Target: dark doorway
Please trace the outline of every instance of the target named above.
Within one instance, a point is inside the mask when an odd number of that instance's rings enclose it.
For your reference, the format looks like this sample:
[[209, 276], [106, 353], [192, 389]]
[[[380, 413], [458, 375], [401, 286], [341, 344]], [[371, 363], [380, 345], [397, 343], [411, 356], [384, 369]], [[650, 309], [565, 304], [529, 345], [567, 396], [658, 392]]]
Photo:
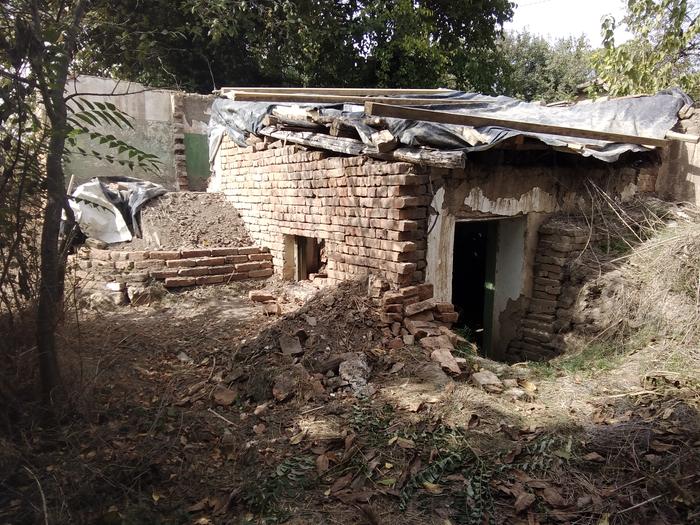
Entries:
[[309, 237], [295, 236], [296, 254], [296, 280], [303, 280], [308, 279], [311, 274], [317, 274], [325, 265], [324, 241]]
[[496, 221], [472, 221], [468, 222], [456, 222], [455, 229], [452, 292], [452, 301], [460, 317], [454, 327], [464, 330], [465, 335], [477, 345], [483, 354], [488, 353], [490, 343], [493, 299], [495, 264], [495, 252], [497, 225]]

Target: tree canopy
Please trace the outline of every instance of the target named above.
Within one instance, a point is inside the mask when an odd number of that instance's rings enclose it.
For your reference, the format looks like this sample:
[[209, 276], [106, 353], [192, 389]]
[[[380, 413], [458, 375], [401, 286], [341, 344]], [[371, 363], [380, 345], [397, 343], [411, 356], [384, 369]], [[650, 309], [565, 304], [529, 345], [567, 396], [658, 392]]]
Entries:
[[528, 100], [543, 100], [548, 102], [571, 99], [575, 96], [577, 86], [592, 79], [593, 73], [590, 63], [591, 47], [584, 36], [564, 38], [551, 42], [540, 36], [525, 31], [517, 33], [507, 33], [498, 48], [498, 58], [502, 64], [496, 88], [498, 93]]
[[185, 89], [206, 92], [223, 85], [263, 85], [429, 87], [443, 86], [488, 91], [493, 83], [495, 64], [487, 59], [495, 48], [504, 23], [512, 16], [513, 4], [508, 0], [464, 0], [456, 2], [437, 0], [264, 0], [253, 2], [246, 0], [110, 1], [102, 0], [89, 15], [104, 22], [86, 24], [83, 50], [78, 57], [78, 72], [116, 76], [157, 86], [178, 85]]
[[678, 86], [697, 98], [700, 94], [700, 5], [686, 0], [628, 0], [626, 16], [621, 20], [634, 37], [619, 46], [615, 41], [614, 32], [619, 23], [609, 16], [603, 23], [604, 48], [594, 54], [594, 66], [599, 77], [605, 85], [608, 93], [615, 96], [642, 93], [652, 93], [671, 86]]

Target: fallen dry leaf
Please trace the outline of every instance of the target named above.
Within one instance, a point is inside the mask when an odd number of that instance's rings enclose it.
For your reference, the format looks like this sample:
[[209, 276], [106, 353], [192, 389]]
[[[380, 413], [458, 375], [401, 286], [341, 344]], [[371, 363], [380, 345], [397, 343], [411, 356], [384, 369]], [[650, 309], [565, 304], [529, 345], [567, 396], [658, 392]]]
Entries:
[[307, 433], [307, 432], [308, 431], [304, 430], [295, 435], [290, 438], [290, 444], [294, 445], [298, 444], [303, 440]]
[[326, 472], [329, 468], [329, 458], [325, 453], [318, 456], [316, 460], [316, 464], [317, 474], [321, 475]]
[[411, 449], [415, 448], [415, 442], [409, 439], [398, 437], [396, 440], [396, 444], [400, 447], [404, 449]]
[[236, 391], [223, 387], [216, 387], [218, 388], [214, 391], [213, 398], [216, 404], [223, 406], [230, 406], [236, 399], [238, 395]]
[[444, 491], [443, 490], [441, 486], [437, 484], [427, 482], [423, 482], [423, 486], [429, 493], [434, 494], [440, 494]]
[[399, 371], [403, 368], [404, 368], [405, 364], [401, 362], [397, 362], [396, 364], [395, 362], [389, 371], [389, 373], [395, 373]]
[[209, 501], [208, 497], [205, 497], [185, 509], [187, 512], [192, 513], [201, 511], [209, 507]]
[[552, 487], [548, 487], [543, 490], [542, 495], [543, 499], [552, 506], [560, 508], [567, 506], [566, 502], [556, 489]]
[[516, 513], [520, 513], [527, 509], [534, 503], [536, 499], [536, 495], [526, 492], [521, 492], [516, 499], [514, 506]]
[[335, 482], [331, 485], [330, 492], [334, 493], [338, 492], [348, 486], [351, 482], [353, 478], [353, 473], [349, 473], [335, 480]]
[[671, 444], [662, 442], [658, 440], [654, 439], [655, 440], [652, 440], [650, 444], [650, 448], [656, 452], [666, 452], [674, 448], [675, 447]]
[[596, 452], [591, 452], [583, 456], [584, 461], [601, 462], [599, 463], [605, 462], [605, 458], [598, 453]]

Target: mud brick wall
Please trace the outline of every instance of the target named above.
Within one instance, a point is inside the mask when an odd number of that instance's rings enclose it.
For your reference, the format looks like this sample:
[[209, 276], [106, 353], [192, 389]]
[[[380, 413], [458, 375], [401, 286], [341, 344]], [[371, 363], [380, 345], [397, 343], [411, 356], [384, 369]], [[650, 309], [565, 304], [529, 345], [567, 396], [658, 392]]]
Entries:
[[221, 145], [218, 162], [218, 187], [237, 208], [251, 236], [256, 243], [270, 248], [276, 273], [283, 274], [283, 268], [290, 263], [289, 236], [302, 236], [323, 240], [327, 259], [327, 277], [334, 282], [369, 274], [381, 274], [395, 287], [421, 282], [424, 276], [426, 245], [425, 235], [428, 209], [431, 199], [428, 193], [429, 176], [423, 168], [407, 163], [377, 161], [362, 157], [343, 157], [326, 151], [310, 151], [298, 145], [286, 146], [281, 143], [257, 143], [254, 147], [240, 148], [226, 138]]
[[539, 227], [539, 236], [535, 260], [533, 290], [527, 311], [521, 322], [518, 338], [511, 343], [508, 357], [525, 360], [545, 360], [553, 357], [562, 351], [562, 335], [570, 327], [573, 307], [579, 287], [571, 283], [570, 265], [591, 240], [591, 232], [584, 225], [559, 218], [553, 218]]
[[175, 251], [156, 250], [152, 251], [121, 251], [81, 247], [76, 254], [69, 257], [69, 262], [74, 268], [74, 275], [81, 289], [113, 292], [114, 303], [138, 302], [138, 298], [149, 284], [160, 281], [166, 288], [174, 288], [223, 283], [242, 280], [267, 278], [273, 274], [272, 265], [272, 257], [268, 249], [255, 246], [247, 247], [222, 247], [206, 249], [191, 249]]

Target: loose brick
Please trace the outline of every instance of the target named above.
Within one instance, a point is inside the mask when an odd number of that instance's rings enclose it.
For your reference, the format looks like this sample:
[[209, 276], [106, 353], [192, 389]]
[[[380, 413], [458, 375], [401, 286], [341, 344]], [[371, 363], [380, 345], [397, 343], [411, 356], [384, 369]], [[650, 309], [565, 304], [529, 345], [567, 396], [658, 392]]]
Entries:
[[166, 266], [169, 268], [192, 267], [194, 267], [196, 264], [194, 259], [181, 259], [179, 260], [170, 260], [166, 261]]
[[247, 255], [233, 255], [229, 256], [225, 256], [225, 263], [228, 264], [237, 264], [246, 262], [249, 260]]
[[236, 264], [234, 269], [238, 272], [246, 272], [253, 271], [261, 269], [261, 263], [257, 262], [248, 262], [246, 263]]
[[181, 251], [181, 256], [184, 260], [184, 258], [191, 258], [208, 257], [212, 254], [210, 249], [188, 249]]
[[208, 267], [192, 267], [190, 268], [183, 268], [178, 270], [178, 275], [183, 276], [189, 276], [196, 277], [201, 276], [208, 275], [210, 268]]
[[149, 254], [149, 259], [154, 260], [152, 259], [165, 260], [175, 260], [180, 258], [180, 251], [150, 251]]
[[216, 284], [224, 282], [224, 275], [206, 275], [208, 276], [196, 277], [196, 285], [203, 285]]
[[431, 299], [427, 299], [429, 300], [422, 301], [412, 304], [405, 306], [405, 315], [409, 317], [424, 311], [431, 310], [435, 307], [435, 302]]
[[270, 267], [266, 269], [254, 270], [248, 272], [248, 276], [251, 278], [258, 278], [269, 277], [273, 275], [273, 271]]
[[172, 269], [153, 270], [151, 273], [151, 277], [158, 279], [164, 279], [169, 277], [173, 277], [177, 276], [179, 271], [176, 267]]
[[238, 255], [238, 248], [234, 247], [217, 247], [210, 250], [212, 256], [233, 256]]
[[149, 252], [145, 251], [134, 251], [132, 252], [128, 252], [127, 255], [127, 259], [131, 261], [141, 261], [149, 258]]
[[222, 265], [220, 266], [210, 267], [206, 267], [209, 275], [218, 275], [232, 273], [236, 270], [234, 265]]
[[248, 255], [262, 252], [260, 248], [255, 246], [250, 246], [252, 247], [242, 247], [238, 248], [238, 254], [243, 255]]
[[192, 286], [196, 284], [196, 277], [170, 277], [165, 279], [165, 287], [170, 288], [179, 287], [183, 287]]
[[217, 257], [206, 257], [198, 258], [194, 259], [196, 266], [216, 266], [225, 264], [225, 257], [221, 256]]
[[147, 260], [135, 261], [133, 263], [133, 267], [136, 269], [157, 269], [165, 266], [165, 261], [161, 260], [157, 260], [145, 259]]

